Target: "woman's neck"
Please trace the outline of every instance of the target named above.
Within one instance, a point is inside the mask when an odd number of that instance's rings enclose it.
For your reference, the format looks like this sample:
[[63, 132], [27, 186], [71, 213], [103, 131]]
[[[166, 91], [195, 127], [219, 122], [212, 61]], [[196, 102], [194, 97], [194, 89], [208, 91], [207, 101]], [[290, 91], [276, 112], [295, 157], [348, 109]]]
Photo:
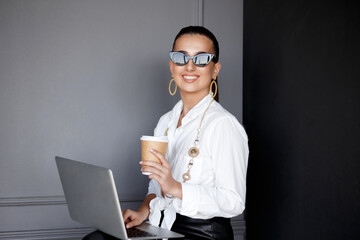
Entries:
[[184, 116], [195, 106], [206, 96], [209, 94], [207, 93], [201, 93], [203, 94], [195, 93], [180, 93], [183, 104], [183, 113], [182, 115]]

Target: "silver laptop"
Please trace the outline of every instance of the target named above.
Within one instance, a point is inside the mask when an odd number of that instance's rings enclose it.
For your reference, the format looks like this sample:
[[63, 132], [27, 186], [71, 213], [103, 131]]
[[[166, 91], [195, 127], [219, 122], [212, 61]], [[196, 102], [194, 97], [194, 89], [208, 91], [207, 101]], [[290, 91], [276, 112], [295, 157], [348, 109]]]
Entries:
[[153, 226], [146, 222], [135, 228], [136, 232], [141, 229], [141, 236], [134, 237], [130, 235], [134, 228], [128, 233], [123, 220], [121, 208], [117, 193], [115, 184], [111, 170], [109, 169], [55, 156], [57, 166], [59, 173], [70, 215], [72, 219], [88, 226], [96, 228], [103, 232], [121, 239], [147, 239], [170, 238], [178, 238], [183, 237], [183, 235], [161, 228]]

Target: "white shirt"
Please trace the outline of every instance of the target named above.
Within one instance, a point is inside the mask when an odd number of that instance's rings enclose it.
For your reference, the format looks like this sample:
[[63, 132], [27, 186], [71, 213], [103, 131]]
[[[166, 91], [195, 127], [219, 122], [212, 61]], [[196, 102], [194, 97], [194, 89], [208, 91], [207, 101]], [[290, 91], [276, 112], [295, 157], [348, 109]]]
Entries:
[[194, 144], [202, 116], [212, 99], [209, 94], [185, 115], [178, 129], [177, 125], [183, 106], [181, 99], [172, 110], [161, 117], [154, 131], [154, 136], [164, 136], [166, 131], [169, 140], [166, 158], [171, 165], [173, 178], [182, 183], [182, 199], [162, 197], [161, 188], [156, 180], [150, 180], [148, 194], [155, 193], [156, 197], [150, 203], [150, 214], [149, 219], [151, 224], [158, 226], [161, 215], [160, 211], [164, 210], [164, 219], [161, 227], [171, 229], [177, 213], [193, 218], [204, 219], [215, 217], [233, 217], [242, 213], [245, 207], [246, 185], [246, 176], [248, 160], [248, 139], [244, 129], [234, 116], [227, 111], [217, 102], [213, 101], [205, 115], [200, 131], [198, 148], [201, 152], [194, 160], [190, 173], [191, 179], [183, 184], [183, 174], [187, 172], [190, 158], [188, 151]]

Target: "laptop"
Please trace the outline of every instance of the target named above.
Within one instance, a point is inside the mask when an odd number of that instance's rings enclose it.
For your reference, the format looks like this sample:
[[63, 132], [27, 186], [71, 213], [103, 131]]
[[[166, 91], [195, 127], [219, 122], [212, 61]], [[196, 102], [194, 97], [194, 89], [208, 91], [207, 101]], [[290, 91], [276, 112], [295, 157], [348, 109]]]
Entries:
[[[126, 229], [122, 215], [122, 211], [118, 197], [112, 171], [109, 169], [60, 157], [55, 157], [56, 162], [64, 192], [70, 215], [72, 219], [83, 224], [97, 229], [112, 236], [122, 239], [144, 239], [179, 238], [184, 237], [183, 235], [161, 228], [153, 226], [146, 222], [134, 228]], [[130, 236], [134, 230], [137, 235], [139, 231], [141, 236]]]

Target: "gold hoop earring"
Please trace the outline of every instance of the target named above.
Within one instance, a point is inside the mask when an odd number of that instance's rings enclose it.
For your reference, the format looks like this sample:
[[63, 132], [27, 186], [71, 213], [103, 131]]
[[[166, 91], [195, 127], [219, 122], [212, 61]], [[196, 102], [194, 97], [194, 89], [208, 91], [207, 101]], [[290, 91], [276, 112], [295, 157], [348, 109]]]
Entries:
[[[210, 93], [212, 98], [214, 99], [217, 94], [217, 84], [215, 80], [217, 78], [214, 78], [211, 83], [210, 86]], [[215, 93], [213, 93], [212, 89], [213, 83], [215, 86]]]
[[[170, 95], [174, 96], [177, 90], [177, 86], [175, 81], [174, 78], [172, 78], [169, 84], [169, 91]], [[171, 92], [171, 88], [172, 82], [175, 82], [175, 88], [174, 92]]]

